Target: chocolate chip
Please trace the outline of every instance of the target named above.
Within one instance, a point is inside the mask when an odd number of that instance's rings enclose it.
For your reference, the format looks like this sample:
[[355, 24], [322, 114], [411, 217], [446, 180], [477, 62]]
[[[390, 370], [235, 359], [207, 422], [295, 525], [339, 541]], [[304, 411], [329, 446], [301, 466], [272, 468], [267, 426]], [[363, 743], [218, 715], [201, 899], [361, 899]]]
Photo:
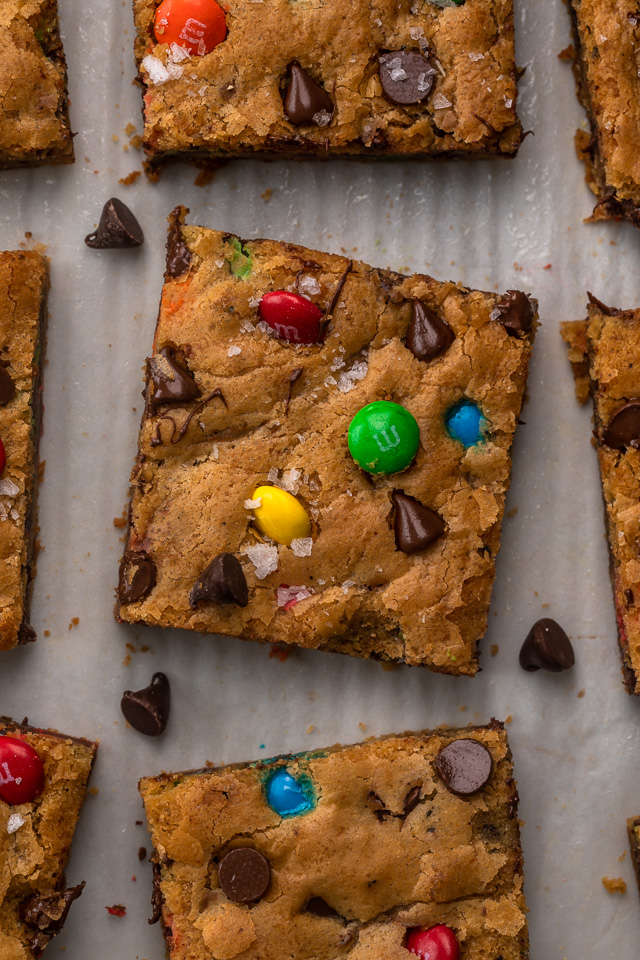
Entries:
[[137, 855], [139, 860], [141, 862], [145, 860], [147, 856], [147, 851], [146, 847], [142, 846], [140, 847], [139, 847]]
[[632, 399], [619, 408], [610, 419], [602, 435], [602, 442], [613, 449], [623, 450], [628, 446], [640, 450], [640, 399]]
[[169, 219], [170, 225], [166, 247], [166, 262], [165, 273], [166, 279], [176, 279], [186, 273], [191, 263], [192, 255], [190, 250], [184, 240], [181, 227], [181, 219], [183, 215], [182, 208], [178, 207], [172, 213]]
[[315, 82], [311, 77], [295, 60], [289, 66], [289, 82], [284, 101], [284, 111], [290, 123], [297, 126], [312, 124], [319, 126], [326, 126], [332, 117], [334, 110], [334, 103], [324, 89]]
[[519, 290], [508, 290], [504, 296], [496, 303], [491, 315], [491, 318], [501, 323], [506, 328], [508, 335], [517, 336], [526, 335], [531, 329], [534, 312], [533, 305], [527, 296]]
[[395, 507], [394, 531], [397, 548], [407, 554], [411, 554], [424, 549], [444, 534], [445, 530], [445, 525], [440, 515], [413, 498], [400, 491], [393, 491], [392, 496]]
[[154, 561], [143, 552], [136, 553], [132, 552], [126, 552], [120, 565], [118, 594], [121, 603], [132, 603], [144, 598], [154, 587], [156, 583], [157, 570]]
[[225, 855], [219, 865], [218, 872], [218, 878], [220, 886], [226, 896], [231, 900], [241, 903], [251, 903], [260, 900], [266, 893], [270, 884], [271, 870], [269, 860], [255, 848], [243, 847], [234, 849]]
[[9, 374], [5, 368], [0, 365], [0, 406], [6, 406], [15, 395], [15, 386]]
[[575, 656], [570, 640], [560, 625], [552, 619], [544, 618], [537, 621], [530, 630], [522, 646], [519, 657], [520, 664], [526, 671], [535, 671], [541, 668], [553, 672], [559, 672], [572, 668], [575, 662]]
[[321, 917], [330, 917], [343, 919], [341, 915], [333, 908], [321, 897], [312, 897], [308, 902], [304, 909], [311, 914]]
[[403, 807], [405, 817], [416, 807], [420, 800], [421, 790], [421, 786], [417, 785], [409, 790], [404, 799]]
[[136, 731], [148, 736], [158, 736], [165, 730], [170, 710], [170, 682], [164, 673], [158, 672], [153, 675], [150, 685], [138, 691], [125, 691], [121, 700], [121, 710], [126, 719]]
[[214, 558], [201, 575], [190, 592], [189, 601], [191, 608], [195, 610], [199, 602], [203, 600], [226, 603], [235, 603], [242, 607], [246, 607], [248, 603], [248, 588], [246, 578], [240, 562], [233, 554], [223, 552]]
[[487, 748], [481, 743], [473, 739], [459, 739], [452, 742], [442, 749], [435, 760], [436, 769], [444, 783], [451, 792], [463, 796], [467, 796], [475, 793], [482, 789], [488, 781], [492, 772], [492, 757]]
[[384, 94], [392, 102], [399, 105], [415, 104], [425, 100], [430, 93], [434, 85], [436, 72], [429, 60], [417, 51], [406, 50], [400, 50], [381, 54], [379, 58], [379, 68], [380, 80]]
[[191, 372], [179, 364], [175, 357], [175, 351], [173, 347], [167, 345], [148, 361], [149, 377], [153, 390], [149, 395], [149, 403], [153, 408], [169, 403], [187, 403], [199, 397], [201, 392]]
[[129, 208], [117, 198], [112, 198], [104, 205], [97, 231], [85, 237], [85, 244], [91, 248], [98, 249], [111, 249], [137, 247], [143, 244], [144, 240], [143, 232], [137, 220]]
[[29, 945], [35, 956], [40, 956], [41, 952], [51, 939], [63, 929], [72, 903], [80, 897], [85, 886], [85, 881], [77, 886], [49, 894], [40, 894], [32, 897], [22, 903], [20, 909], [20, 917], [26, 925], [38, 931], [36, 935], [29, 940]]
[[426, 304], [419, 300], [413, 300], [412, 315], [407, 334], [407, 345], [409, 349], [418, 360], [423, 361], [432, 360], [448, 349], [455, 339], [455, 335], [449, 325], [432, 311]]

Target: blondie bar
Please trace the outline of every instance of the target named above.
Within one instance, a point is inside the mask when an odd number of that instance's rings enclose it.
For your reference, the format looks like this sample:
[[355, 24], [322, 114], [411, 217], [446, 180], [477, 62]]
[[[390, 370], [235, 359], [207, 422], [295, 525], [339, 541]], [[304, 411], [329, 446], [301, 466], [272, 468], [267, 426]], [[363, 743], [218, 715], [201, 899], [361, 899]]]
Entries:
[[133, 481], [128, 538], [120, 573], [118, 616], [124, 622], [178, 627], [424, 665], [441, 672], [475, 675], [478, 642], [485, 631], [506, 493], [510, 479], [510, 452], [522, 399], [536, 321], [536, 304], [521, 293], [489, 294], [419, 275], [407, 277], [338, 256], [270, 240], [245, 241], [228, 234], [182, 224], [180, 210], [172, 215], [164, 286], [152, 357], [147, 363], [146, 398]]
[[29, 625], [30, 586], [35, 570], [36, 502], [38, 476], [37, 450], [41, 424], [41, 377], [44, 345], [45, 301], [48, 284], [48, 263], [41, 254], [26, 252], [0, 252], [0, 652], [35, 639], [35, 633]]
[[2, 0], [3, 52], [0, 64], [0, 168], [31, 166], [43, 163], [70, 163], [74, 160], [73, 140], [68, 117], [66, 64], [59, 30], [57, 0]]
[[64, 875], [75, 828], [83, 802], [97, 747], [94, 743], [16, 723], [5, 717], [0, 717], [0, 957], [7, 960], [29, 960], [40, 957], [45, 946], [62, 929], [72, 903], [81, 894], [84, 883], [67, 889]]
[[151, 170], [169, 160], [205, 161], [259, 155], [275, 157], [362, 157], [515, 156], [524, 134], [515, 111], [517, 98], [512, 0], [352, 0], [347, 17], [343, 6], [312, 0], [303, 4], [264, 0], [259, 4], [230, 0], [222, 8], [212, 0], [192, 0], [179, 4], [172, 0], [134, 0], [136, 58], [144, 91], [144, 146]]

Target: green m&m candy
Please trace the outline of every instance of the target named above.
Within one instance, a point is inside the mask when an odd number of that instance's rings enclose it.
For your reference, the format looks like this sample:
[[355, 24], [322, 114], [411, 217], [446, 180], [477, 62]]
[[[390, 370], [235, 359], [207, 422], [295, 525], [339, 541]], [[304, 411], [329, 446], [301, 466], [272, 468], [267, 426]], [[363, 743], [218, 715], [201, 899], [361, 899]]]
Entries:
[[348, 432], [348, 448], [355, 462], [364, 470], [372, 474], [390, 474], [405, 470], [413, 461], [419, 448], [420, 436], [418, 424], [412, 414], [401, 405], [388, 401], [376, 401], [360, 409], [351, 422]]

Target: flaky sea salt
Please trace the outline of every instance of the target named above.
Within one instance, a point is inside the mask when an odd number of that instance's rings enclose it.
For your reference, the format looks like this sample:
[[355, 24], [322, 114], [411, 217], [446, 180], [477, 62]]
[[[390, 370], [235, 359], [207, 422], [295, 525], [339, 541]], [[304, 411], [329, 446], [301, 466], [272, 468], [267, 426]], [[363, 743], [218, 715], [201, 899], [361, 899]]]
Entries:
[[261, 506], [262, 497], [260, 497], [253, 499], [245, 499], [244, 504], [245, 509], [250, 510], [256, 509]]
[[230, 346], [227, 352], [228, 357], [238, 356], [241, 352], [241, 348], [235, 345], [231, 345], [233, 346]]
[[226, 261], [223, 259], [219, 259], [214, 261], [216, 267], [221, 268], [225, 265]]
[[10, 815], [7, 822], [7, 834], [13, 834], [26, 822], [22, 816], [18, 813], [13, 813], [15, 814]]
[[190, 59], [190, 54], [187, 48], [174, 42], [169, 45], [169, 49], [168, 58], [174, 63], [180, 63]]
[[219, 456], [219, 452], [217, 444], [214, 443], [212, 447], [212, 457], [216, 460], [217, 460]]
[[300, 479], [302, 475], [302, 470], [297, 468], [292, 468], [288, 470], [285, 470], [281, 479], [278, 484], [283, 489], [291, 494], [296, 495], [299, 489], [300, 483]]
[[328, 375], [324, 382], [324, 386], [328, 388], [330, 386], [334, 386], [338, 383], [337, 382], [336, 378], [331, 375]]
[[[252, 309], [256, 309], [259, 305], [261, 301], [261, 297], [252, 297], [248, 302], [249, 307]], [[253, 330], [256, 328], [248, 321], [243, 321], [243, 327], [245, 322], [250, 324], [251, 330]], [[246, 327], [243, 328], [247, 329]]]
[[408, 76], [405, 70], [400, 66], [398, 66], [391, 70], [390, 75], [391, 80], [395, 82], [406, 80]]
[[301, 275], [298, 278], [297, 284], [298, 290], [301, 294], [305, 294], [309, 296], [313, 296], [319, 294], [321, 291], [321, 286], [317, 280], [314, 277]]
[[271, 573], [275, 572], [278, 567], [278, 553], [276, 545], [266, 544], [256, 544], [241, 549], [241, 554], [246, 555], [255, 568], [255, 575], [258, 580], [262, 580]]
[[166, 82], [171, 78], [168, 70], [159, 58], [152, 55], [148, 55], [142, 59], [141, 67], [146, 71], [149, 82], [153, 85], [160, 85]]
[[338, 389], [343, 393], [347, 393], [355, 387], [356, 382], [362, 380], [366, 376], [368, 369], [368, 364], [366, 360], [362, 360], [354, 363], [350, 370], [341, 372], [337, 384]]
[[6, 477], [7, 478], [0, 478], [0, 495], [14, 497], [20, 493], [20, 489], [10, 478]]
[[409, 32], [412, 39], [417, 40], [424, 36], [424, 30], [422, 26], [412, 26]]
[[313, 121], [317, 126], [322, 127], [326, 126], [331, 122], [332, 114], [325, 110], [317, 111], [313, 116]]
[[313, 595], [313, 590], [304, 586], [280, 586], [277, 591], [277, 601], [278, 607], [290, 607], [307, 598]]
[[468, 58], [472, 61], [479, 61], [484, 59], [484, 54], [479, 52], [469, 52], [468, 54]]
[[449, 107], [452, 105], [450, 100], [449, 100], [441, 93], [437, 93], [433, 99], [433, 107], [436, 109], [444, 109]]
[[345, 595], [347, 595], [349, 588], [355, 586], [355, 581], [350, 580], [346, 580], [342, 583], [341, 587], [342, 591]]
[[272, 467], [269, 471], [267, 477], [268, 482], [275, 485], [279, 485], [279, 471], [277, 467]]
[[311, 555], [313, 545], [313, 541], [311, 537], [307, 537], [305, 538], [296, 538], [291, 541], [290, 546], [294, 554], [299, 557], [305, 557]]
[[256, 324], [256, 328], [262, 332], [266, 333], [270, 333], [271, 329], [265, 321], [261, 320]]

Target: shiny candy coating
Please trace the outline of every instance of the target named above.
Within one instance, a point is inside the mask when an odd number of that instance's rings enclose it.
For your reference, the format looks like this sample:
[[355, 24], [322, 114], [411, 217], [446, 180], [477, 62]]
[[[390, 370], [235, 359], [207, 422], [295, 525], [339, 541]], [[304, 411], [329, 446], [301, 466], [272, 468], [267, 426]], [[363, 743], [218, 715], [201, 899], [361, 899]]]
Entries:
[[414, 460], [419, 448], [420, 440], [420, 432], [416, 420], [408, 410], [400, 405], [390, 401], [375, 401], [360, 409], [351, 422], [348, 432], [348, 448], [355, 462], [364, 470], [372, 474], [388, 474], [400, 472], [408, 468]]
[[470, 400], [464, 398], [446, 413], [445, 423], [450, 436], [461, 443], [467, 448], [481, 441], [486, 427], [486, 421], [478, 405]]
[[0, 800], [10, 805], [17, 805], [33, 801], [42, 790], [44, 785], [44, 769], [42, 761], [37, 752], [28, 744], [22, 740], [6, 736], [0, 736]]
[[289, 817], [304, 814], [314, 806], [312, 792], [310, 783], [305, 780], [297, 780], [284, 768], [279, 768], [269, 778], [266, 784], [266, 798], [269, 805], [276, 813], [283, 817]]
[[301, 295], [287, 291], [282, 290], [265, 293], [261, 299], [258, 309], [260, 318], [274, 331], [279, 339], [295, 343], [308, 344], [318, 343], [320, 337], [323, 314], [319, 307]]
[[202, 56], [210, 52], [226, 38], [227, 30], [224, 11], [215, 0], [164, 0], [156, 9], [154, 21], [154, 33], [157, 42], [169, 44], [175, 43], [185, 48], [190, 54]]
[[311, 534], [311, 525], [309, 517], [305, 509], [293, 495], [277, 487], [265, 485], [254, 489], [251, 499], [261, 501], [259, 506], [253, 508], [254, 523], [260, 532], [278, 543], [288, 545], [295, 539], [308, 538]]
[[443, 924], [439, 924], [426, 930], [415, 928], [408, 932], [405, 947], [408, 951], [416, 955], [422, 960], [459, 960], [460, 956], [459, 943], [455, 934], [449, 927]]

